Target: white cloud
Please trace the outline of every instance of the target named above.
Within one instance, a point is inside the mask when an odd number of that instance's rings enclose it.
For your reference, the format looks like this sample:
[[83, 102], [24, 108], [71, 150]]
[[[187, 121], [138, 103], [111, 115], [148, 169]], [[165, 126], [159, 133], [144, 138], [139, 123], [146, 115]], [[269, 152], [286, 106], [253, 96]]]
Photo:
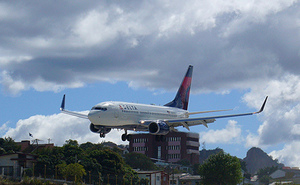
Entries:
[[[121, 140], [121, 136], [124, 132], [123, 131], [113, 130], [105, 136], [107, 138], [100, 138], [99, 134], [93, 133], [89, 130], [89, 121], [87, 120], [71, 116], [60, 113], [48, 116], [38, 115], [33, 116], [27, 119], [17, 121], [16, 128], [6, 128], [7, 132], [4, 134], [4, 138], [10, 136], [16, 141], [36, 139], [40, 139], [44, 143], [46, 143], [48, 138], [51, 138], [53, 143], [56, 145], [63, 145], [66, 140], [71, 139], [76, 140], [80, 143], [90, 142], [97, 143], [104, 141], [109, 141], [114, 142], [118, 144], [122, 144], [126, 143]], [[33, 138], [29, 137], [29, 133], [33, 134]], [[5, 127], [4, 125], [0, 128]], [[87, 113], [86, 111], [82, 113]]]
[[28, 61], [32, 59], [32, 57], [30, 56], [1, 56], [0, 59], [0, 66], [3, 66], [4, 67], [9, 64], [16, 64]]
[[201, 142], [212, 143], [239, 143], [242, 141], [241, 134], [241, 129], [239, 125], [237, 125], [237, 122], [233, 120], [229, 120], [227, 126], [226, 124], [226, 128], [219, 130], [210, 130], [206, 132], [201, 132], [200, 134], [200, 138]]
[[8, 125], [7, 127], [8, 122], [4, 123], [0, 128], [0, 135], [3, 135], [8, 129]]
[[20, 92], [21, 91], [28, 89], [22, 80], [13, 79], [11, 75], [6, 71], [2, 71], [1, 76], [1, 83], [4, 88], [4, 92], [8, 92], [13, 95], [18, 95]]
[[249, 93], [245, 94], [244, 99], [250, 107], [258, 108], [263, 96], [269, 95], [269, 99], [265, 107], [265, 111], [261, 114], [260, 118], [263, 120], [263, 124], [259, 126], [257, 133], [249, 133], [246, 140], [246, 146], [266, 147], [281, 143], [284, 144], [284, 149], [277, 151], [273, 151], [271, 155], [287, 165], [294, 166], [300, 166], [299, 161], [299, 153], [300, 147], [299, 143], [300, 139], [300, 118], [299, 114], [300, 110], [300, 77], [295, 75], [286, 75], [281, 78], [276, 80], [270, 80], [267, 84], [254, 86]]
[[299, 156], [300, 150], [300, 141], [293, 141], [292, 143], [286, 144], [282, 150], [275, 151], [275, 150], [268, 154], [271, 155], [274, 159], [278, 159], [279, 161], [287, 166], [292, 167], [299, 167], [300, 165], [300, 154]]
[[[191, 63], [203, 71], [193, 76], [201, 82], [194, 85], [193, 89], [198, 92], [209, 92], [213, 91], [226, 92], [233, 88], [248, 88], [258, 80], [266, 80], [280, 76], [285, 69], [294, 72], [299, 67], [290, 67], [299, 57], [299, 27], [295, 26], [299, 23], [298, 17], [297, 0], [278, 0], [267, 3], [263, 1], [200, 1], [190, 0], [173, 2], [165, 1], [155, 1], [151, 3], [144, 1], [128, 3], [102, 2], [62, 2], [57, 6], [47, 6], [43, 1], [36, 3], [34, 8], [23, 3], [1, 3], [0, 8], [13, 10], [23, 19], [10, 19], [4, 11], [2, 18], [4, 22], [0, 38], [0, 52], [5, 58], [0, 59], [3, 89], [13, 94], [32, 88], [39, 91], [45, 91], [81, 87], [85, 84], [103, 80], [104, 77], [113, 81], [123, 80], [139, 86], [149, 84], [149, 89], [165, 88], [170, 89], [177, 85], [177, 75], [175, 71]], [[135, 78], [143, 75], [143, 71], [153, 71], [159, 66], [161, 78]], [[7, 59], [19, 58], [17, 56], [30, 56], [25, 63], [15, 62]], [[45, 5], [49, 11], [43, 12]]]
[[251, 92], [245, 94], [244, 99], [248, 105], [252, 107], [259, 108], [263, 96], [269, 95], [269, 99], [267, 103], [264, 111], [261, 118], [265, 121], [263, 123], [258, 130], [259, 144], [265, 145], [296, 140], [299, 140], [299, 135], [297, 131], [298, 126], [297, 125], [300, 121], [300, 115], [299, 117], [300, 107], [300, 77], [293, 75], [287, 75], [277, 80], [272, 80], [263, 86], [261, 85], [252, 88]]

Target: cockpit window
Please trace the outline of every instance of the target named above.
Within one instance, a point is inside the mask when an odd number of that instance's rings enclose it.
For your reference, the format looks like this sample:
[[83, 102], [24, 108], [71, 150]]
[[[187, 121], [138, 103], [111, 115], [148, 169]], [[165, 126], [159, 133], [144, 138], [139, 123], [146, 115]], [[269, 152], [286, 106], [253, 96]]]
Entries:
[[92, 110], [99, 110], [106, 111], [107, 109], [108, 108], [100, 107], [93, 107]]

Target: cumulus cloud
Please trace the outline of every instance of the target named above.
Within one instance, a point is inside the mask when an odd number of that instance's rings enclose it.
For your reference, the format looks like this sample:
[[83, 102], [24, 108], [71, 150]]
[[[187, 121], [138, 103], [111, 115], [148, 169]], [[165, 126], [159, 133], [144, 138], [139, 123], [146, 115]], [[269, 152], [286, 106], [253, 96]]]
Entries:
[[229, 120], [228, 125], [227, 123], [226, 128], [219, 130], [210, 130], [206, 132], [201, 132], [200, 135], [201, 136], [200, 138], [201, 142], [210, 143], [239, 143], [242, 141], [241, 132], [242, 131], [239, 125], [237, 125], [237, 122], [233, 120]]
[[269, 95], [269, 99], [262, 118], [264, 121], [258, 130], [259, 144], [263, 144], [267, 145], [276, 143], [285, 142], [296, 140], [300, 139], [298, 130], [300, 118], [298, 114], [300, 110], [300, 105], [299, 101], [300, 97], [300, 89], [299, 76], [289, 75], [277, 80], [272, 80], [263, 86], [261, 85], [252, 88], [251, 92], [245, 94], [244, 99], [248, 104], [249, 106], [258, 108], [259, 102], [264, 95]]
[[299, 76], [293, 75], [288, 75], [276, 80], [271, 80], [266, 84], [253, 87], [251, 91], [244, 96], [244, 100], [249, 106], [258, 108], [259, 104], [259, 100], [261, 100], [263, 96], [268, 95], [270, 97], [266, 106], [264, 114], [260, 117], [263, 121], [263, 124], [259, 126], [257, 133], [249, 133], [246, 139], [246, 146], [269, 146], [280, 143], [284, 144], [284, 149], [278, 151], [274, 151], [270, 154], [276, 158], [280, 159], [281, 162], [288, 162], [289, 165], [293, 166], [299, 165], [299, 159], [296, 151], [300, 149], [299, 140], [300, 142], [300, 134], [299, 125], [300, 119], [299, 115], [300, 109], [300, 81]]
[[275, 151], [275, 150], [268, 154], [271, 155], [274, 159], [278, 159], [279, 161], [287, 166], [294, 167], [299, 167], [300, 165], [300, 156], [299, 154], [300, 150], [300, 146], [299, 148], [300, 142], [298, 141], [293, 141], [293, 142], [286, 144], [282, 150]]
[[0, 135], [4, 135], [7, 130], [8, 130], [8, 125], [7, 127], [8, 122], [7, 122], [3, 124], [2, 124], [0, 128]]
[[[99, 134], [93, 133], [89, 130], [90, 121], [67, 115], [61, 113], [48, 116], [40, 115], [36, 115], [26, 119], [18, 121], [15, 128], [8, 128], [6, 125], [0, 126], [6, 128], [7, 131], [4, 135], [4, 137], [11, 137], [17, 141], [25, 140], [38, 139], [42, 140], [45, 144], [50, 137], [53, 143], [60, 146], [63, 145], [65, 140], [71, 139], [76, 140], [80, 143], [91, 142], [95, 143], [99, 143], [103, 141], [110, 141], [119, 144], [126, 144], [126, 142], [122, 142], [120, 138], [123, 132], [117, 130], [113, 130], [105, 136], [107, 138], [100, 138]], [[33, 134], [33, 138], [29, 137], [29, 133]], [[82, 113], [87, 113], [86, 111]]]
[[[299, 56], [299, 12], [297, 8], [299, 1], [287, 0], [279, 0], [266, 3], [262, 1], [200, 1], [191, 0], [186, 2], [155, 1], [151, 4], [146, 1], [138, 1], [130, 3], [100, 2], [63, 1], [57, 6], [52, 6], [47, 2], [34, 2], [34, 6], [20, 2], [16, 3], [2, 2], [0, 8], [8, 10], [12, 9], [20, 19], [5, 15], [1, 16], [2, 21], [0, 53], [11, 60], [0, 62], [2, 75], [1, 82], [4, 91], [15, 94], [31, 88], [40, 91], [58, 91], [65, 88], [74, 88], [81, 87], [85, 84], [100, 81], [126, 81], [135, 87], [146, 87], [150, 89], [161, 88], [173, 89], [177, 87], [179, 70], [192, 63], [203, 72], [195, 74], [194, 78], [200, 82], [192, 86], [195, 92], [227, 91], [233, 88], [248, 88], [259, 80], [266, 80], [270, 78], [277, 78], [285, 70], [296, 73], [298, 68], [290, 66]], [[159, 65], [159, 78], [146, 76], [145, 74], [157, 69]], [[18, 63], [18, 56], [27, 56], [26, 63]], [[20, 20], [26, 22], [31, 24], [20, 24]]]

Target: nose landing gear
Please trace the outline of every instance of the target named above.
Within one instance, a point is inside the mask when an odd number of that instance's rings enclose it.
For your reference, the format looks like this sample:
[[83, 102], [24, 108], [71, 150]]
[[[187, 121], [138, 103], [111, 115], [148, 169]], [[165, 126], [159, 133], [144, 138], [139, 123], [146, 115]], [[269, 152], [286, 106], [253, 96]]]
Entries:
[[101, 126], [97, 125], [94, 125], [92, 122], [90, 125], [90, 130], [95, 133], [99, 133], [100, 134], [100, 138], [104, 138], [105, 136], [105, 134], [109, 133], [111, 130], [111, 128]]

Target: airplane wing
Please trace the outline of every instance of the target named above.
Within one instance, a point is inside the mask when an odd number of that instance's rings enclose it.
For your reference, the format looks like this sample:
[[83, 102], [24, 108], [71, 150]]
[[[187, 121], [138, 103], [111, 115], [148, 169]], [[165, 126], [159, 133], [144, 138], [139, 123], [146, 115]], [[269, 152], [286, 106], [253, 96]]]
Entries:
[[179, 126], [184, 126], [187, 130], [191, 130], [189, 128], [189, 126], [199, 125], [201, 124], [205, 126], [206, 127], [208, 127], [207, 124], [210, 123], [214, 122], [216, 119], [223, 118], [235, 117], [251, 115], [261, 113], [264, 109], [268, 96], [267, 96], [264, 101], [262, 106], [260, 110], [256, 112], [246, 113], [238, 114], [224, 115], [207, 117], [191, 118], [173, 119], [161, 120], [164, 121], [169, 127], [173, 128]]
[[89, 119], [88, 118], [88, 116], [87, 115], [76, 112], [65, 110], [65, 94], [64, 94], [60, 109], [62, 113], [63, 113], [74, 116], [81, 118]]

